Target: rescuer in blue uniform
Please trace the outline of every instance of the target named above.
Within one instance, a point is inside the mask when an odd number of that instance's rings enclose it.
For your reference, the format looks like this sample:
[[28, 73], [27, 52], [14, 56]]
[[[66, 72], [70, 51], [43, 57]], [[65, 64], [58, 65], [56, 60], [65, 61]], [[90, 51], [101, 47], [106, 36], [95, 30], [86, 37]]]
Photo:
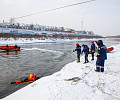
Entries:
[[96, 42], [98, 46], [98, 51], [96, 65], [96, 70], [94, 71], [100, 72], [104, 72], [104, 64], [106, 59], [107, 61], [107, 56], [106, 49], [107, 49], [105, 45], [104, 45], [102, 40], [98, 40], [98, 43], [96, 40]]
[[91, 41], [91, 48], [90, 52], [91, 50], [92, 59], [90, 60], [94, 60], [95, 47], [94, 41]]
[[76, 49], [71, 52], [73, 52], [77, 51], [77, 62], [80, 62], [80, 57], [81, 51], [81, 47], [77, 42], [76, 45]]
[[85, 57], [85, 62], [83, 63], [88, 63], [89, 61], [88, 60], [89, 48], [88, 46], [83, 44], [82, 47], [83, 47], [82, 54], [84, 51]]

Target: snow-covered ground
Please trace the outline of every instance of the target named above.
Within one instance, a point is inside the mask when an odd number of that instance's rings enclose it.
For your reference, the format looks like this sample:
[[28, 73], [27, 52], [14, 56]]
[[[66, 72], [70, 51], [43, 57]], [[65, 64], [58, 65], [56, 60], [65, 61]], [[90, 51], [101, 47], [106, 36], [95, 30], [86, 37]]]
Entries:
[[113, 46], [114, 47], [114, 51], [111, 51], [113, 52], [107, 54], [108, 58], [105, 63], [105, 72], [95, 72], [94, 70], [96, 66], [95, 67], [96, 60], [92, 61], [91, 60], [91, 55], [89, 55], [89, 60], [90, 62], [86, 64], [82, 64], [84, 63], [84, 56], [81, 57], [81, 61], [82, 62], [78, 63], [75, 61], [68, 64], [63, 67], [60, 71], [53, 74], [54, 75], [44, 77], [32, 83], [27, 86], [8, 96], [2, 99], [3, 100], [120, 100], [120, 56], [120, 44]]

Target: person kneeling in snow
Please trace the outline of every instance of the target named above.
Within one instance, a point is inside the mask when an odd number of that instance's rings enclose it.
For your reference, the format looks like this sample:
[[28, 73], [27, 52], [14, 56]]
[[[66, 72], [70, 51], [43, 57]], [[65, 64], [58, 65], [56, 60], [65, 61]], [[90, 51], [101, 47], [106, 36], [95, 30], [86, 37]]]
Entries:
[[82, 47], [83, 47], [82, 54], [84, 51], [85, 57], [85, 62], [83, 63], [88, 63], [89, 61], [88, 60], [89, 48], [88, 46], [83, 44]]
[[80, 57], [81, 51], [81, 47], [77, 42], [76, 45], [76, 49], [71, 52], [73, 52], [77, 51], [77, 62], [80, 62]]
[[106, 49], [107, 49], [105, 45], [103, 45], [103, 41], [102, 40], [98, 40], [98, 43], [96, 40], [96, 42], [98, 46], [98, 51], [96, 65], [96, 70], [94, 71], [100, 72], [104, 72], [104, 65], [106, 58], [107, 60], [107, 56]]

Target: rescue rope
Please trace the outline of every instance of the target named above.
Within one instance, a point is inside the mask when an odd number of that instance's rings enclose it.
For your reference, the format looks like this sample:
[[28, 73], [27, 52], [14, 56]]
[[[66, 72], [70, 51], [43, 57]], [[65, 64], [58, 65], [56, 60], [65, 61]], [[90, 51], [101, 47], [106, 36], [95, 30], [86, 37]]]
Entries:
[[86, 76], [92, 71], [93, 67], [86, 73], [85, 74], [82, 78], [78, 77], [68, 78], [70, 79], [64, 79], [64, 81], [72, 81], [71, 84], [71, 85], [75, 85], [81, 80], [85, 81], [82, 79], [86, 77], [84, 76]]
[[64, 81], [72, 81], [71, 84], [71, 85], [75, 85], [79, 82], [77, 81], [84, 80], [82, 78], [78, 77], [74, 77], [69, 79], [64, 79]]

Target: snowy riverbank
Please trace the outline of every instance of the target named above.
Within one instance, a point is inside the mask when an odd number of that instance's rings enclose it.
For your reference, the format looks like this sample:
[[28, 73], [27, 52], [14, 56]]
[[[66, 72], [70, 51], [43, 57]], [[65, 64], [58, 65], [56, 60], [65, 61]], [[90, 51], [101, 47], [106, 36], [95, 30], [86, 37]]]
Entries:
[[[106, 54], [108, 55], [108, 59], [105, 63], [105, 72], [103, 73], [99, 73], [94, 71], [95, 67], [95, 61], [90, 61], [89, 63], [85, 64], [83, 64], [84, 60], [84, 56], [81, 57], [81, 61], [82, 62], [78, 63], [75, 61], [70, 63], [63, 67], [61, 71], [54, 73], [53, 75], [44, 77], [34, 82], [12, 94], [1, 100], [20, 100], [24, 99], [29, 100], [120, 100], [120, 66], [119, 68], [120, 62], [120, 44], [115, 46], [114, 47], [114, 51], [110, 53]], [[89, 60], [91, 59], [91, 55], [89, 55]], [[76, 80], [74, 79], [79, 79], [75, 81], [77, 82], [72, 82]], [[73, 78], [72, 80], [68, 80], [66, 79], [70, 79]]]
[[58, 42], [56, 43], [61, 42], [63, 43], [66, 42], [81, 41], [86, 41], [97, 40], [99, 39], [93, 39], [95, 38], [91, 39], [83, 39], [85, 38], [81, 39], [41, 39], [37, 38], [39, 39], [31, 38], [15, 38], [17, 39], [9, 38], [0, 38], [0, 45], [4, 45], [8, 44], [11, 45], [12, 44], [13, 45], [18, 44], [16, 45], [27, 43], [55, 43]]

